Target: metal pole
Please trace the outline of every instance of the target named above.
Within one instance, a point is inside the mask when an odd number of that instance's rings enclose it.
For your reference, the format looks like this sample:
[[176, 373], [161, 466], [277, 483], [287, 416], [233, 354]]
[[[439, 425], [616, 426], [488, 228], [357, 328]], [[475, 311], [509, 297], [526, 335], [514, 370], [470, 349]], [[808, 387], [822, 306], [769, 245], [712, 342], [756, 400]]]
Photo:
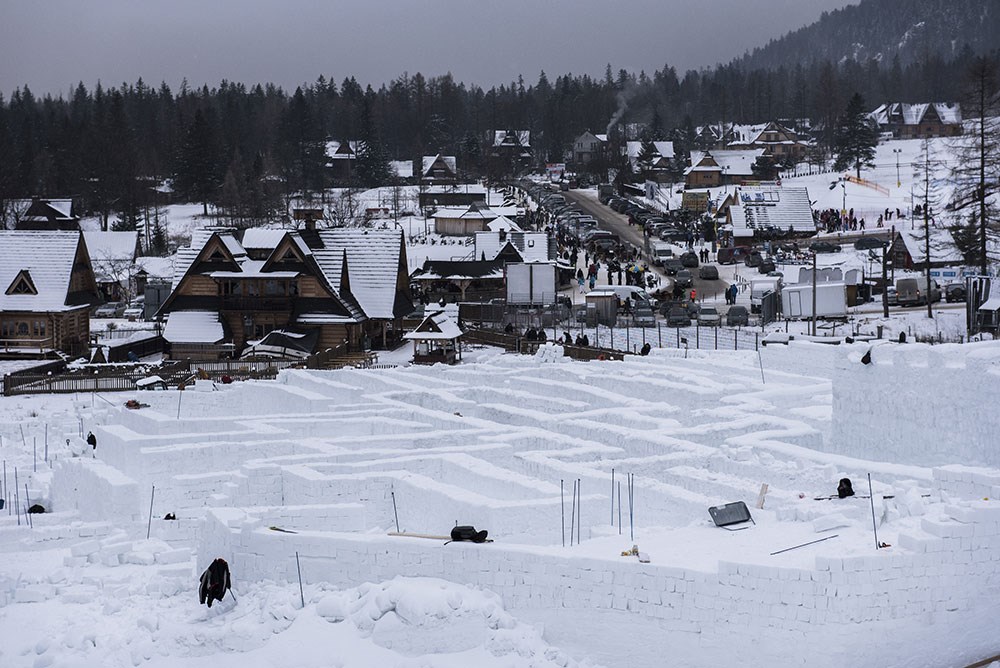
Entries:
[[563, 547], [565, 547], [565, 519], [564, 496], [564, 481], [562, 478], [560, 481], [560, 490], [561, 512], [562, 543]]
[[302, 609], [305, 606], [303, 585], [302, 581], [300, 563], [299, 558], [299, 554], [296, 550], [296, 561], [298, 578], [300, 589], [300, 597]]
[[629, 491], [629, 507], [630, 529], [630, 539], [634, 541], [634, 474], [630, 473], [628, 479], [629, 483], [628, 487]]
[[33, 528], [33, 522], [30, 515], [30, 501], [28, 493], [28, 488], [26, 482], [24, 485], [25, 497], [26, 501], [25, 512], [27, 522], [30, 528]]
[[618, 480], [617, 490], [618, 488], [618, 514], [619, 534], [622, 535], [621, 516], [622, 511], [621, 504], [621, 484]]
[[573, 494], [571, 508], [570, 546], [574, 545], [573, 544], [576, 514], [577, 492], [577, 482], [574, 480]]
[[816, 321], [817, 299], [817, 271], [816, 252], [813, 253], [812, 274], [812, 308], [811, 317], [812, 315], [811, 332], [812, 336], [816, 336]]
[[181, 401], [183, 394], [183, 390], [178, 389], [178, 394], [177, 418], [178, 420], [180, 419], [181, 409]]
[[611, 525], [614, 526], [614, 510], [615, 504], [614, 500], [615, 480], [615, 469], [612, 467], [611, 474]]
[[874, 496], [872, 492], [871, 476], [869, 472], [868, 477], [869, 491], [869, 495], [871, 506], [873, 526], [873, 530], [875, 541], [876, 550], [878, 550], [880, 546], [877, 536], [877, 530], [875, 513], [874, 504]]
[[391, 491], [392, 502], [393, 506], [395, 520], [396, 528], [397, 533], [401, 532], [400, 531], [397, 508], [395, 499], [394, 495], [394, 491]]
[[577, 545], [579, 545], [581, 541], [581, 537], [580, 535], [582, 520], [581, 516], [582, 512], [582, 480], [578, 478], [577, 482], [579, 501], [577, 505]]
[[46, 422], [45, 427], [44, 452], [44, 460], [48, 463], [48, 425]]
[[662, 340], [661, 323], [657, 322], [658, 345], [658, 347], [662, 348]]
[[19, 501], [17, 492], [18, 486], [18, 478], [17, 467], [14, 467], [15, 489], [14, 497], [15, 505], [15, 514], [17, 518], [17, 523], [19, 527], [21, 525], [20, 510]]
[[150, 507], [147, 526], [147, 541], [150, 537], [151, 525], [151, 519], [152, 515], [154, 498], [155, 494], [155, 485], [152, 486], [151, 496]]

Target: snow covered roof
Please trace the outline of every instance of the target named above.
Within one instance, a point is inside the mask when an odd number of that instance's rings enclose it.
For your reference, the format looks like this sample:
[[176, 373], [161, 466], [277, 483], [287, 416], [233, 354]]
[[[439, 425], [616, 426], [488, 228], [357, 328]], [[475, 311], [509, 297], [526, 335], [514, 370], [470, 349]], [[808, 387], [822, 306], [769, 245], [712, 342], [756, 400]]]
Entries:
[[[930, 241], [931, 263], [953, 262], [960, 265], [963, 261], [963, 256], [957, 247], [949, 230], [941, 228], [932, 228]], [[896, 232], [900, 240], [905, 246], [914, 263], [923, 263], [927, 260], [925, 251], [926, 241], [923, 229], [903, 229], [897, 228]]]
[[889, 125], [895, 123], [900, 123], [904, 125], [917, 125], [922, 122], [929, 109], [933, 108], [942, 123], [949, 124], [956, 124], [962, 121], [960, 105], [956, 104], [939, 102], [935, 103], [921, 103], [913, 104], [896, 102], [881, 105], [868, 115], [879, 125]]
[[143, 256], [136, 259], [135, 265], [137, 269], [144, 271], [149, 278], [153, 278], [170, 280], [173, 276], [176, 259], [176, 255], [167, 257]]
[[411, 332], [404, 334], [403, 338], [409, 340], [452, 340], [461, 337], [463, 333], [456, 323], [446, 314], [442, 311], [437, 311], [425, 317], [423, 321]]
[[396, 276], [400, 263], [404, 262], [402, 232], [393, 230], [371, 230], [351, 228], [322, 230], [319, 234], [325, 248], [313, 250], [314, 256], [335, 289], [342, 294], [344, 286], [340, 284], [342, 260], [346, 252], [350, 292], [368, 318], [391, 319], [395, 317], [394, 309], [397, 296]]
[[522, 231], [516, 222], [505, 216], [502, 215], [487, 223], [486, 227], [492, 232], [507, 231], [515, 231], [519, 232]]
[[[79, 306], [66, 304], [69, 294], [70, 280], [78, 248], [82, 238], [81, 233], [77, 231], [0, 231], [0, 311], [54, 312], [70, 310]], [[27, 286], [27, 291], [19, 291], [19, 285]]]
[[525, 148], [530, 148], [530, 130], [494, 130], [493, 147], [506, 146], [519, 146]]
[[360, 142], [356, 140], [352, 140], [348, 142], [330, 141], [326, 142], [326, 158], [335, 160], [340, 159], [354, 159], [359, 148]]
[[175, 311], [168, 314], [162, 337], [170, 343], [219, 343], [224, 337], [224, 331], [217, 312], [213, 311]]
[[242, 244], [245, 249], [262, 249], [260, 250], [274, 249], [285, 235], [287, 231], [279, 228], [250, 228], [245, 230], [243, 235]]
[[484, 205], [473, 203], [467, 207], [447, 208], [438, 209], [432, 216], [436, 219], [470, 219], [495, 220], [499, 215]]
[[426, 177], [431, 176], [430, 172], [436, 163], [441, 162], [452, 174], [456, 174], [456, 160], [455, 156], [447, 156], [438, 154], [434, 156], [423, 156], [422, 161], [422, 167], [421, 176]]
[[104, 260], [121, 260], [132, 261], [137, 257], [138, 231], [84, 231], [83, 234], [92, 263]]
[[[673, 158], [675, 154], [672, 141], [654, 141], [653, 146], [661, 158]], [[630, 161], [634, 164], [642, 150], [642, 141], [628, 141], [626, 144], [626, 152]]]
[[474, 233], [474, 256], [476, 260], [480, 260], [485, 256], [487, 261], [495, 259], [502, 249], [509, 243], [517, 250], [524, 262], [544, 262], [554, 258], [550, 257], [548, 233], [542, 232], [511, 232], [503, 234], [492, 231], [482, 231]]
[[[758, 158], [766, 153], [764, 149], [754, 149], [750, 150], [721, 150], [702, 153], [691, 153], [691, 167], [685, 170], [685, 174], [695, 171], [722, 171], [729, 175], [748, 176], [753, 176], [752, 166]], [[717, 166], [713, 165], [700, 166], [701, 161], [709, 162], [713, 159]]]
[[754, 235], [754, 231], [771, 227], [783, 230], [793, 229], [798, 232], [814, 233], [816, 229], [807, 188], [761, 186], [761, 187], [740, 186], [736, 190], [736, 200], [728, 209], [734, 236], [739, 237], [750, 237]]

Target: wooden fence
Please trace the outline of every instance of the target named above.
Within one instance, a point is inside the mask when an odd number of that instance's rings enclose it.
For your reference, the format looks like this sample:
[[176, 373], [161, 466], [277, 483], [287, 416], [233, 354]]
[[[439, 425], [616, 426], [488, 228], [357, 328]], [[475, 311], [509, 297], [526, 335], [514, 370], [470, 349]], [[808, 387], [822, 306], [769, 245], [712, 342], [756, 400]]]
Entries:
[[[506, 351], [532, 355], [545, 343], [534, 340], [528, 340], [523, 337], [501, 332], [479, 329], [469, 329], [462, 340], [472, 343], [477, 343], [501, 347]], [[600, 359], [611, 360], [622, 360], [629, 352], [602, 348], [559, 344], [563, 347], [565, 356], [580, 360], [587, 361]]]

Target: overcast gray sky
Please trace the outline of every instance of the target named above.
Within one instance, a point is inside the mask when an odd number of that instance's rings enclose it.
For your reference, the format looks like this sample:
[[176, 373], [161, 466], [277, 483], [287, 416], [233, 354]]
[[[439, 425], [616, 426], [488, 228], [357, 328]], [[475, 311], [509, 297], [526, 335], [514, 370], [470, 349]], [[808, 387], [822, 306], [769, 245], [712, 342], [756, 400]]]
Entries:
[[271, 82], [290, 88], [324, 75], [339, 82], [353, 74], [362, 84], [387, 82], [404, 72], [440, 75], [450, 71], [457, 80], [488, 86], [512, 81], [521, 73], [532, 84], [542, 69], [551, 77], [567, 73], [603, 76], [605, 65], [650, 73], [668, 63], [682, 71], [726, 61], [774, 38], [818, 19], [822, 11], [853, 4], [851, 0], [455, 0], [171, 0], [0, 0], [0, 89], [7, 97], [16, 86], [27, 84], [35, 93], [65, 93], [81, 79], [90, 88], [98, 79], [110, 86], [140, 78], [154, 86], [165, 80], [174, 90], [185, 76], [192, 86], [226, 79], [248, 83]]

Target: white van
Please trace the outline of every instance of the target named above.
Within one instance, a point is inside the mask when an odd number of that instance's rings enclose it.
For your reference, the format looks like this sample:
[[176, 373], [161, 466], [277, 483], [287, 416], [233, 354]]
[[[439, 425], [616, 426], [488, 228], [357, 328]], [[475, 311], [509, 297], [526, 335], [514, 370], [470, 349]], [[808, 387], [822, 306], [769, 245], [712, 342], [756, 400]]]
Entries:
[[672, 245], [670, 243], [662, 241], [653, 241], [651, 245], [650, 259], [652, 264], [655, 266], [663, 266], [664, 260], [673, 257]]
[[940, 287], [935, 280], [931, 278], [929, 290], [926, 275], [915, 278], [904, 278], [898, 279], [896, 285], [897, 301], [899, 306], [925, 305], [930, 297], [931, 303], [940, 301], [941, 297]]
[[627, 298], [633, 307], [638, 303], [644, 301], [650, 304], [650, 307], [655, 310], [658, 305], [658, 301], [652, 297], [644, 290], [637, 286], [601, 286], [600, 290], [613, 292], [623, 304]]

